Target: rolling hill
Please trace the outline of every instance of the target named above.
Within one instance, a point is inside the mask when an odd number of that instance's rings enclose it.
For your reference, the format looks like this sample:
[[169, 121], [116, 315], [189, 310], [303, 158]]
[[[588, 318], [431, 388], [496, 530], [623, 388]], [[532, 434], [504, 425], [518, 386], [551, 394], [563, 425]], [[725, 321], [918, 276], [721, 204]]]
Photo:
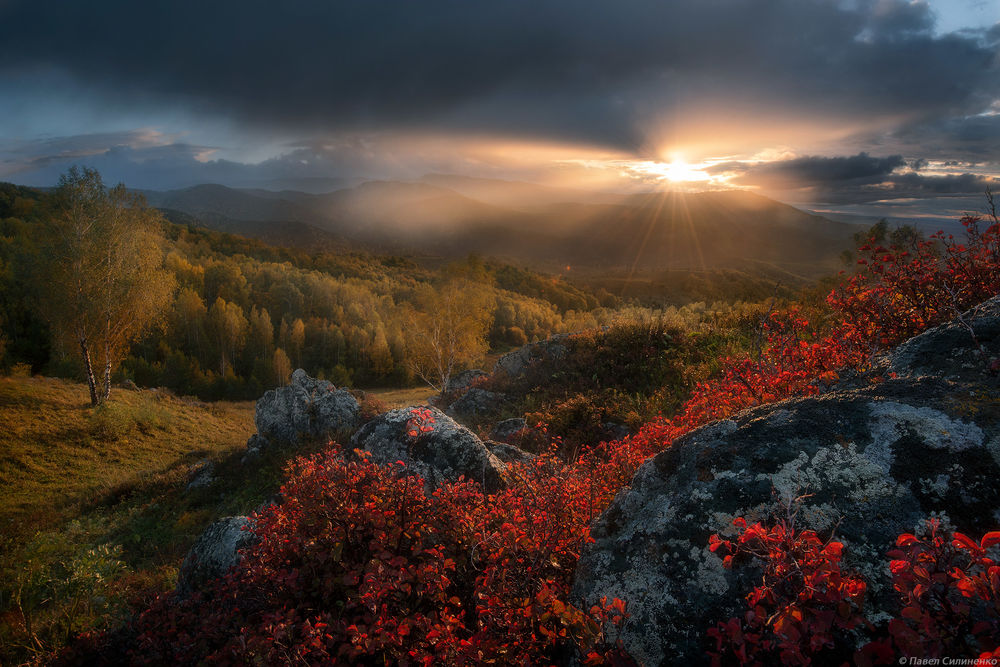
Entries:
[[207, 227], [303, 247], [354, 248], [447, 259], [476, 253], [545, 270], [589, 273], [622, 270], [635, 272], [687, 269], [741, 268], [762, 263], [802, 276], [822, 275], [836, 269], [840, 251], [849, 247], [857, 226], [814, 215], [749, 192], [729, 191], [691, 194], [668, 192], [625, 195], [593, 193], [502, 181], [435, 175], [418, 182], [373, 181], [321, 195], [292, 191], [237, 190], [217, 185], [204, 185], [177, 191], [146, 193], [151, 205], [191, 215]]

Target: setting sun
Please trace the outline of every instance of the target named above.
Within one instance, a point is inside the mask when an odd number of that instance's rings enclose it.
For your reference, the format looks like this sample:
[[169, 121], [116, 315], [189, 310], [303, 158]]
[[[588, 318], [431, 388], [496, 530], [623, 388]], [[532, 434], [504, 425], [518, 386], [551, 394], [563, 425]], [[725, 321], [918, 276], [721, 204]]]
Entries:
[[661, 163], [651, 170], [653, 173], [657, 173], [664, 179], [673, 182], [687, 182], [706, 181], [711, 180], [712, 177], [704, 171], [702, 167], [691, 165], [682, 160], [676, 160], [668, 163]]

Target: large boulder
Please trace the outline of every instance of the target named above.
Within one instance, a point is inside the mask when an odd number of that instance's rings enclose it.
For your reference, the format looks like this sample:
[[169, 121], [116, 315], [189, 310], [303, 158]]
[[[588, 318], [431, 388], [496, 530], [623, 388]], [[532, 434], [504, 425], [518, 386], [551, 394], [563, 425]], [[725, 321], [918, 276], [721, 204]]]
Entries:
[[488, 492], [498, 490], [502, 485], [505, 466], [484, 444], [476, 435], [436, 408], [415, 408], [428, 410], [434, 421], [430, 431], [411, 435], [414, 408], [403, 408], [390, 411], [374, 419], [357, 431], [351, 441], [352, 448], [364, 450], [370, 453], [373, 461], [388, 465], [402, 460], [407, 470], [424, 478], [430, 490], [447, 481], [456, 481], [462, 476], [481, 483]]
[[240, 551], [253, 545], [257, 538], [246, 528], [250, 522], [247, 516], [236, 516], [221, 519], [210, 525], [197, 540], [188, 553], [180, 568], [177, 585], [177, 592], [182, 595], [187, 595], [202, 588], [208, 583], [223, 576], [240, 561]]
[[309, 377], [304, 370], [298, 369], [293, 374], [289, 385], [268, 391], [256, 404], [255, 421], [258, 432], [248, 444], [248, 450], [257, 451], [271, 444], [286, 445], [329, 438], [342, 431], [356, 428], [360, 421], [360, 410], [358, 402], [346, 389], [338, 389], [330, 382]]
[[938, 516], [954, 529], [980, 534], [1000, 524], [1000, 385], [991, 365], [1000, 352], [1000, 301], [994, 300], [963, 317], [976, 334], [960, 323], [939, 327], [902, 345], [887, 362], [897, 377], [864, 388], [842, 389], [753, 409], [696, 430], [646, 462], [593, 527], [595, 542], [582, 553], [576, 576], [574, 599], [586, 605], [605, 597], [624, 599], [629, 615], [621, 634], [626, 650], [645, 666], [705, 661], [705, 629], [745, 610], [745, 596], [761, 576], [752, 566], [729, 572], [707, 547], [710, 534], [733, 535], [732, 519], [766, 520], [798, 506], [797, 525], [836, 536], [846, 544], [845, 565], [859, 572], [869, 583], [868, 618], [883, 619], [895, 611], [885, 555], [898, 533], [914, 531], [926, 517]]
[[535, 460], [536, 455], [527, 452], [512, 444], [490, 440], [483, 442], [488, 450], [496, 456], [501, 461], [505, 463], [519, 463], [528, 464]]
[[446, 391], [449, 392], [459, 392], [467, 390], [476, 383], [490, 377], [487, 373], [480, 369], [471, 369], [460, 372], [449, 380]]
[[493, 373], [505, 375], [511, 378], [516, 378], [523, 374], [531, 364], [537, 360], [557, 360], [563, 358], [569, 350], [564, 343], [569, 334], [557, 334], [544, 340], [522, 346], [504, 355], [496, 362]]
[[497, 423], [491, 431], [489, 436], [493, 440], [508, 443], [515, 443], [529, 427], [526, 420], [522, 417], [504, 419]]
[[446, 412], [451, 417], [463, 420], [477, 420], [489, 417], [499, 412], [506, 398], [503, 394], [493, 392], [474, 386], [465, 393], [448, 407]]

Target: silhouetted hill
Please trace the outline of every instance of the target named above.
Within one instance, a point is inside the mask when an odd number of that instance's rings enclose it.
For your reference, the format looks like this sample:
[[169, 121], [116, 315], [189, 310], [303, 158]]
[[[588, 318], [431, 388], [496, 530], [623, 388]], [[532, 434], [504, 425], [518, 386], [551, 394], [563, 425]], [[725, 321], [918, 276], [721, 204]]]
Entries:
[[374, 251], [451, 258], [476, 253], [547, 270], [591, 271], [741, 268], [760, 262], [802, 276], [816, 276], [838, 269], [838, 254], [849, 246], [858, 226], [830, 220], [746, 191], [690, 193], [669, 192], [623, 195], [591, 193], [512, 182], [433, 175], [420, 182], [373, 181], [321, 195], [290, 191], [237, 190], [217, 185], [204, 185], [183, 190], [148, 194], [151, 205], [192, 214], [210, 228], [262, 238], [270, 242], [309, 247], [319, 242], [328, 247], [360, 247]]

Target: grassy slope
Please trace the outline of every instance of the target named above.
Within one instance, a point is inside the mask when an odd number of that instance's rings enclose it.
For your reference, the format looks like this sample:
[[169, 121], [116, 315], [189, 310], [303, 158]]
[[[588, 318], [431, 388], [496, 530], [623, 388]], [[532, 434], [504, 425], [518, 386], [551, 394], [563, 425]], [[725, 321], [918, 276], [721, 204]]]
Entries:
[[[0, 664], [15, 664], [46, 649], [58, 646], [70, 631], [109, 625], [151, 594], [172, 587], [181, 558], [205, 525], [218, 517], [250, 511], [278, 487], [281, 461], [273, 460], [246, 471], [239, 462], [246, 440], [253, 430], [253, 403], [202, 403], [151, 392], [115, 391], [109, 408], [96, 412], [89, 407], [85, 386], [60, 380], [37, 378], [0, 378], [0, 581]], [[205, 458], [217, 462], [219, 480], [208, 489], [184, 492], [192, 466]]]
[[181, 484], [191, 465], [204, 458], [222, 457], [242, 447], [253, 430], [251, 403], [199, 403], [149, 392], [115, 391], [109, 407], [96, 413], [90, 408], [85, 385], [49, 378], [1, 378], [0, 383], [0, 414], [5, 427], [0, 433], [0, 484], [6, 491], [0, 498], [0, 530], [9, 535], [53, 526], [79, 513], [82, 504], [92, 504], [151, 485]]

